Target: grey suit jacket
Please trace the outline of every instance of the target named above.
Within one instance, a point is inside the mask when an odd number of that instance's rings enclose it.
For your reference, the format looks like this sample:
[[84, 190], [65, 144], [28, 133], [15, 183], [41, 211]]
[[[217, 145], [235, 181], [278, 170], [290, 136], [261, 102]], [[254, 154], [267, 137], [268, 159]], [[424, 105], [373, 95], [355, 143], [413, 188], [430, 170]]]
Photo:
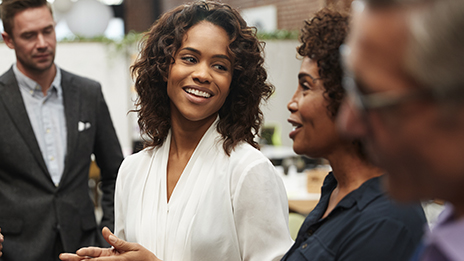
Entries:
[[[102, 206], [104, 213], [101, 226], [107, 226], [113, 230], [114, 218], [114, 209], [113, 205], [114, 187], [118, 169], [123, 158], [120, 146], [99, 83], [62, 70], [62, 84], [67, 132], [67, 150], [63, 175], [59, 187], [55, 186], [48, 171], [32, 128], [13, 70], [11, 69], [0, 77], [0, 226], [5, 237], [2, 261], [19, 260], [23, 261], [34, 260], [46, 260], [51, 254], [56, 234], [60, 232], [65, 252], [74, 252], [82, 246], [98, 245], [97, 238], [101, 231], [96, 222], [93, 203], [89, 195], [88, 179], [91, 154], [94, 154], [101, 171], [102, 190], [104, 194], [102, 200]], [[90, 128], [83, 130], [78, 129], [79, 121], [90, 124]]]

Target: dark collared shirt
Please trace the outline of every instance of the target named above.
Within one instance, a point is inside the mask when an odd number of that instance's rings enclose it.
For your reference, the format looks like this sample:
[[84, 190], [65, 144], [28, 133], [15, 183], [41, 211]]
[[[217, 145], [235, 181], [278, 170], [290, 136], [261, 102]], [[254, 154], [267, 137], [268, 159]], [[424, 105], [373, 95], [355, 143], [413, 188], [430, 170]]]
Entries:
[[423, 210], [419, 204], [412, 206], [398, 205], [389, 199], [382, 191], [379, 177], [368, 180], [357, 189], [353, 191], [343, 198], [331, 213], [326, 218], [321, 219], [327, 207], [332, 192], [338, 183], [331, 172], [325, 179], [322, 189], [320, 201], [312, 212], [306, 218], [301, 228], [294, 244], [282, 260], [291, 261], [300, 260], [350, 260], [357, 261], [362, 260], [389, 261], [408, 260], [414, 251], [422, 236], [426, 220]]

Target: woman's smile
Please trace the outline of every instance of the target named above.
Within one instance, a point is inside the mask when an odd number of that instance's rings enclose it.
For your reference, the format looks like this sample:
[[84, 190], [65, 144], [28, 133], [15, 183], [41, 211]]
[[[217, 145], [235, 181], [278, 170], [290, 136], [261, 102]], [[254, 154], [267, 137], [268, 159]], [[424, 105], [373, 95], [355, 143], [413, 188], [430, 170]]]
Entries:
[[206, 91], [197, 89], [192, 87], [185, 87], [184, 90], [185, 92], [194, 96], [199, 97], [206, 98], [206, 99], [211, 97], [214, 96], [210, 93]]
[[172, 104], [172, 109], [177, 112], [174, 114], [191, 121], [201, 121], [207, 119], [215, 119], [218, 111], [224, 103], [229, 93], [230, 84], [232, 79], [233, 63], [228, 51], [230, 40], [228, 35], [224, 29], [209, 22], [202, 21], [191, 28], [186, 33], [182, 45], [176, 53], [174, 57], [174, 61], [170, 67], [169, 76], [167, 80], [167, 92]]

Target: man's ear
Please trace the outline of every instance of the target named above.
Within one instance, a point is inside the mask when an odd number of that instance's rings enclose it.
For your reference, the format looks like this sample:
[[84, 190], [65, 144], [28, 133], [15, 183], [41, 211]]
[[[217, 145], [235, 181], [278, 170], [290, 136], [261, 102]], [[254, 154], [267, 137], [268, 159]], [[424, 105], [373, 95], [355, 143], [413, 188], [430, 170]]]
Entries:
[[13, 41], [12, 37], [9, 36], [6, 32], [2, 32], [2, 37], [6, 45], [11, 49], [15, 49], [14, 41]]

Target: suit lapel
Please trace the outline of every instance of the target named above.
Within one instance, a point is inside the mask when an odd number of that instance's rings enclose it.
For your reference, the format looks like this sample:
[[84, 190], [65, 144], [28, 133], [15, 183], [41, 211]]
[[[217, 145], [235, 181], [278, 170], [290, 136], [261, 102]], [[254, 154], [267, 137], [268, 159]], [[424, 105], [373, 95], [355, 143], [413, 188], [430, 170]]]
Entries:
[[65, 111], [67, 132], [67, 149], [65, 161], [65, 165], [63, 173], [62, 182], [69, 171], [70, 166], [73, 159], [73, 153], [75, 149], [78, 135], [78, 122], [79, 118], [80, 96], [80, 92], [78, 86], [76, 86], [71, 74], [61, 69], [62, 77], [61, 85], [63, 92], [63, 99]]
[[18, 84], [12, 68], [0, 78], [0, 100], [2, 100], [5, 106], [6, 110], [10, 116], [17, 130], [21, 135], [29, 147], [31, 152], [44, 172], [50, 177], [39, 146], [30, 122]]

